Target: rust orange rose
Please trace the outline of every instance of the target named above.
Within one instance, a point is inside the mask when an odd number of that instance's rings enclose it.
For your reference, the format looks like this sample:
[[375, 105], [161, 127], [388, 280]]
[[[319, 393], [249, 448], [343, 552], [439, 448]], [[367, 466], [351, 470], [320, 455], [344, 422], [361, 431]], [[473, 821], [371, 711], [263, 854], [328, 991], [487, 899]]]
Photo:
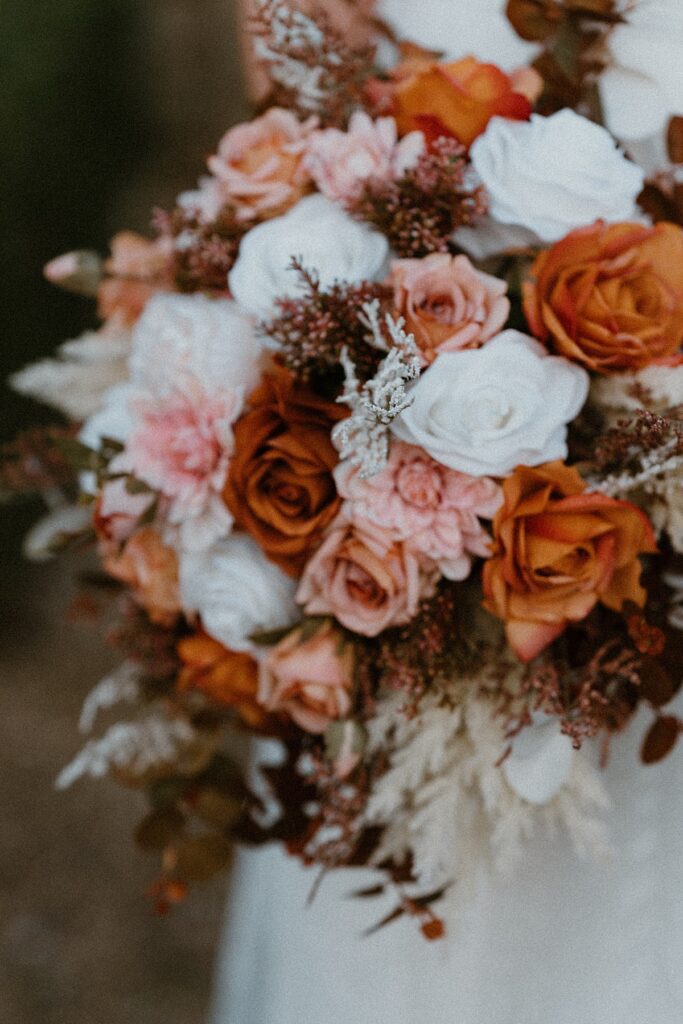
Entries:
[[178, 680], [179, 692], [200, 691], [212, 702], [220, 706], [234, 708], [247, 725], [253, 728], [261, 728], [269, 718], [257, 701], [258, 679], [258, 664], [248, 653], [232, 651], [204, 633], [200, 633], [180, 639], [177, 648], [177, 653], [183, 665]]
[[583, 620], [599, 601], [617, 612], [627, 600], [642, 607], [646, 594], [640, 583], [639, 553], [655, 553], [656, 546], [652, 528], [645, 514], [633, 504], [588, 491], [578, 472], [558, 461], [534, 469], [521, 466], [503, 483], [504, 503], [494, 520], [495, 555], [484, 565], [483, 580], [486, 608], [505, 622], [508, 643], [522, 661], [529, 661], [558, 637], [569, 623]]
[[531, 280], [524, 285], [524, 309], [533, 334], [561, 355], [581, 363], [590, 370], [606, 373], [628, 369], [639, 369], [657, 360], [674, 355], [683, 341], [683, 229], [673, 224], [663, 222], [651, 227], [634, 223], [607, 224], [600, 222], [572, 232], [538, 257], [533, 267]]
[[250, 409], [234, 426], [235, 449], [224, 493], [226, 502], [239, 527], [251, 535], [269, 558], [290, 575], [299, 575], [312, 549], [319, 544], [324, 530], [337, 513], [339, 502], [332, 472], [339, 458], [329, 436], [334, 423], [347, 414], [339, 406], [325, 401], [307, 389], [297, 386], [288, 372], [279, 369], [266, 377], [250, 399]]
[[416, 62], [411, 74], [400, 78], [394, 90], [394, 113], [401, 136], [415, 129], [423, 131], [429, 142], [440, 136], [453, 136], [467, 147], [483, 132], [492, 116], [500, 116], [517, 120], [525, 120], [531, 115], [532, 105], [526, 93], [528, 83], [526, 77], [518, 83], [493, 64], [480, 63], [472, 55], [457, 61], [448, 63]]

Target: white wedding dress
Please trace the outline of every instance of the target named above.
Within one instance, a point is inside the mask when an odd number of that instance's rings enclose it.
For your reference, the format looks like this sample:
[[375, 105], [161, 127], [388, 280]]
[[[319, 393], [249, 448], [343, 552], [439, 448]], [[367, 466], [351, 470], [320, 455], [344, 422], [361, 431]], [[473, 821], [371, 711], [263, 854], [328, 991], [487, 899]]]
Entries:
[[240, 854], [233, 880], [210, 1024], [572, 1024], [681, 1024], [683, 1020], [683, 801], [680, 750], [658, 766], [646, 768], [639, 763], [638, 748], [647, 719], [638, 717], [626, 735], [617, 739], [605, 780], [613, 805], [609, 813], [614, 858], [607, 864], [579, 860], [564, 836], [533, 838], [525, 860], [513, 877], [484, 880], [476, 892], [462, 894], [461, 908], [443, 941], [427, 944], [412, 921], [401, 920], [366, 939], [361, 933], [382, 915], [377, 902], [348, 897], [372, 878], [368, 871], [341, 872], [325, 881], [311, 906], [306, 903], [315, 875], [274, 848]]
[[[361, 933], [391, 906], [347, 897], [373, 878], [369, 872], [348, 871], [326, 878], [311, 906], [306, 902], [315, 876], [276, 848], [240, 853], [233, 877], [210, 1024], [631, 1024], [683, 1024], [683, 768], [680, 749], [658, 766], [646, 768], [639, 763], [638, 749], [648, 719], [639, 716], [625, 735], [617, 738], [604, 779], [613, 807], [607, 812], [614, 855], [608, 865], [578, 859], [566, 837], [535, 836], [528, 844], [526, 858], [512, 878], [484, 878], [476, 891], [465, 893], [445, 940], [427, 944], [412, 921], [402, 920], [365, 939]], [[528, 49], [501, 21], [491, 32], [491, 10], [501, 11], [503, 0], [385, 0], [384, 9], [408, 36], [456, 54], [471, 52], [510, 68], [528, 59]], [[457, 10], [460, 20], [454, 39], [443, 29]]]

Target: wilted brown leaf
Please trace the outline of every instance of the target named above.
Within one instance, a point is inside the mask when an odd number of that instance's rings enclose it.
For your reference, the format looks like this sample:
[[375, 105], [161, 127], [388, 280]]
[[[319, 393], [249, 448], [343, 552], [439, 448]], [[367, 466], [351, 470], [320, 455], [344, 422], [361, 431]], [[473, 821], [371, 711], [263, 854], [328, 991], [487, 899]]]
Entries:
[[176, 848], [176, 860], [175, 869], [178, 876], [184, 881], [206, 881], [227, 868], [231, 862], [233, 850], [232, 845], [228, 840], [218, 835], [206, 834], [206, 835], [187, 837]]
[[183, 814], [175, 808], [168, 807], [153, 811], [140, 822], [134, 834], [135, 840], [141, 848], [148, 850], [163, 849], [182, 832], [185, 821]]
[[641, 759], [646, 764], [653, 764], [660, 761], [670, 753], [676, 743], [680, 729], [679, 720], [673, 716], [661, 716], [654, 721], [647, 733], [641, 751]]

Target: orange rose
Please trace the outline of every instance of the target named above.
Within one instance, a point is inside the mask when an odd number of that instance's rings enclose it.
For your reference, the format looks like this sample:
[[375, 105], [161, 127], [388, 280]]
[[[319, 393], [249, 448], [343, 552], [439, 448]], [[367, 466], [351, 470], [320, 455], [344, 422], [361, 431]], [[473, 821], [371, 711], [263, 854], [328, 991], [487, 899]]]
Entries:
[[325, 528], [335, 516], [340, 502], [332, 475], [338, 456], [329, 436], [334, 423], [347, 414], [340, 406], [323, 400], [307, 389], [296, 386], [289, 372], [277, 368], [275, 374], [266, 376], [250, 399], [250, 409], [234, 426], [235, 450], [223, 495], [238, 527], [250, 533], [268, 557], [290, 575], [298, 576], [312, 550], [320, 541]]
[[519, 84], [493, 64], [481, 63], [470, 56], [457, 61], [448, 63], [420, 62], [407, 77], [401, 76], [394, 90], [394, 113], [401, 136], [415, 129], [422, 130], [429, 142], [440, 136], [453, 136], [467, 147], [484, 131], [490, 119], [497, 115], [516, 120], [527, 120], [531, 113], [532, 105], [527, 95], [528, 77], [521, 78]]
[[104, 552], [103, 563], [105, 570], [117, 579], [129, 586], [146, 610], [152, 622], [162, 625], [171, 625], [180, 611], [177, 556], [173, 550], [163, 542], [159, 534], [154, 528], [147, 526], [134, 532], [119, 551], [114, 545], [103, 545]]
[[608, 224], [598, 223], [575, 230], [538, 257], [532, 270], [532, 279], [524, 284], [524, 309], [533, 334], [560, 354], [600, 373], [641, 368], [661, 358], [675, 355], [683, 340], [683, 229], [673, 224], [662, 222], [653, 227], [632, 223]]
[[576, 470], [558, 461], [533, 469], [520, 465], [503, 484], [504, 503], [494, 520], [495, 551], [482, 570], [486, 609], [505, 621], [508, 643], [522, 661], [529, 661], [558, 637], [569, 623], [583, 620], [599, 602], [618, 612], [626, 600], [642, 606], [647, 596], [639, 581], [641, 569], [637, 554], [656, 552], [655, 539], [648, 518], [636, 506], [598, 493], [586, 492], [584, 482]]
[[183, 664], [178, 681], [179, 692], [200, 691], [212, 702], [220, 706], [235, 708], [247, 725], [257, 729], [264, 725], [268, 717], [256, 700], [258, 685], [258, 664], [248, 653], [232, 651], [203, 632], [181, 639], [177, 646], [177, 652]]

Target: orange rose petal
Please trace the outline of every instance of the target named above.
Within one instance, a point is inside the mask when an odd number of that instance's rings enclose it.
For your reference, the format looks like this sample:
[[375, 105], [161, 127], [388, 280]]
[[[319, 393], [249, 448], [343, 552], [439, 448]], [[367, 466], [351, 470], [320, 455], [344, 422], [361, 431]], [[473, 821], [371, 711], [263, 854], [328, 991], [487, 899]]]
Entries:
[[521, 661], [528, 662], [537, 656], [565, 631], [566, 626], [564, 622], [554, 624], [526, 621], [508, 621], [506, 625], [506, 635], [509, 646]]

